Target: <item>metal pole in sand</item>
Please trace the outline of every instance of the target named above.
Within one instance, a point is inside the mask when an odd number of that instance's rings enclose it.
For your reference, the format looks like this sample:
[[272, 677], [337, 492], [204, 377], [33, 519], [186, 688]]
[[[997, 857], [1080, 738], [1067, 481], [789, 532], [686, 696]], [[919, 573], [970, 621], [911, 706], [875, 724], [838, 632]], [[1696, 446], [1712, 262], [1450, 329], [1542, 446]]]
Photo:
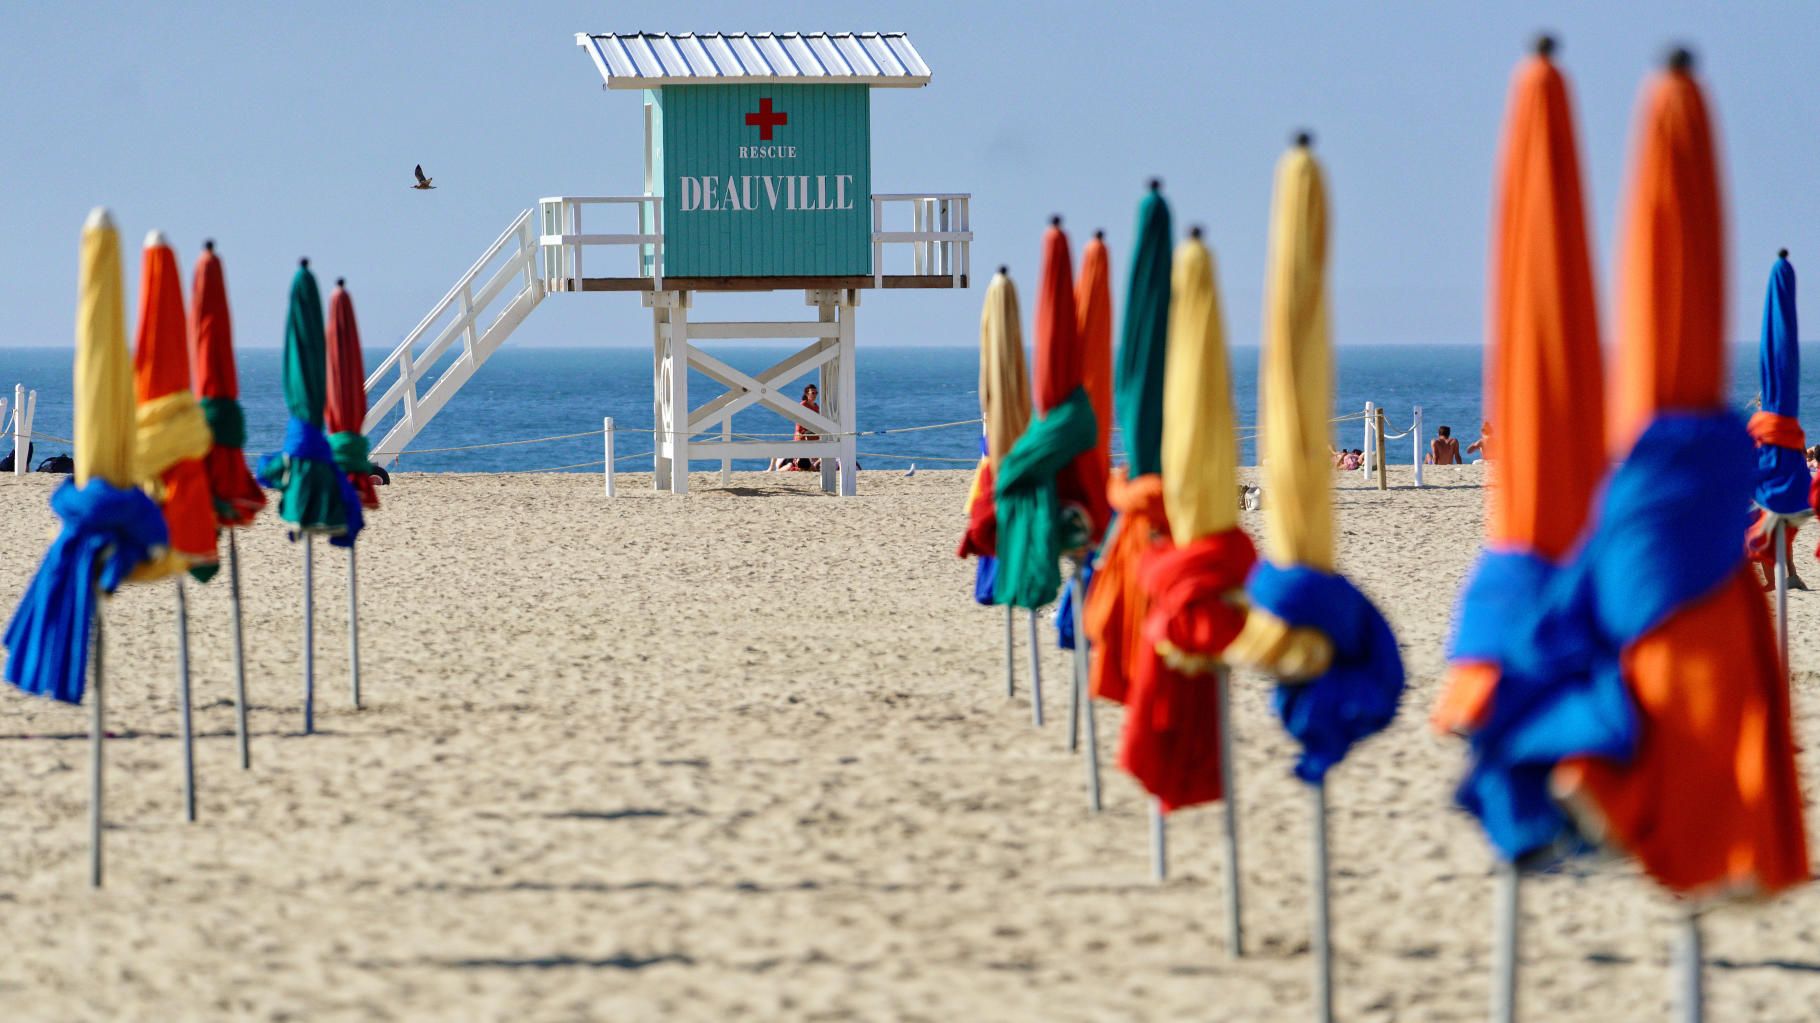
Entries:
[[350, 666], [350, 692], [352, 708], [358, 711], [361, 707], [359, 634], [358, 617], [358, 592], [356, 547], [351, 544], [348, 549], [348, 575]]
[[304, 530], [302, 546], [303, 566], [303, 680], [304, 688], [303, 699], [304, 735], [313, 734], [314, 667], [313, 662], [313, 590], [312, 567], [312, 534]]
[[1223, 808], [1226, 851], [1224, 870], [1228, 896], [1227, 915], [1227, 939], [1230, 954], [1236, 958], [1244, 956], [1238, 829], [1236, 772], [1232, 750], [1230, 672], [1222, 667], [1216, 674], [1218, 688], [1220, 724], [1219, 747], [1223, 786]]
[[183, 794], [185, 820], [192, 822], [196, 820], [196, 802], [191, 690], [189, 663], [187, 617], [187, 597], [183, 579], [180, 575], [176, 581], [176, 611], [178, 642], [177, 662], [180, 711], [180, 739], [182, 750]]
[[1515, 1023], [1517, 1016], [1517, 984], [1520, 913], [1520, 876], [1515, 865], [1501, 862], [1496, 871], [1495, 923], [1491, 1018], [1497, 1023]]
[[1153, 798], [1149, 801], [1152, 865], [1153, 882], [1162, 883], [1167, 879], [1167, 857], [1166, 818], [1159, 799]]
[[1071, 609], [1076, 646], [1076, 666], [1077, 684], [1080, 688], [1080, 715], [1086, 738], [1085, 755], [1090, 812], [1097, 813], [1101, 811], [1101, 794], [1094, 699], [1088, 689], [1087, 671], [1085, 658], [1086, 640], [1084, 629], [1084, 590], [1077, 571], [1071, 581], [1074, 596]]
[[1703, 945], [1699, 913], [1689, 910], [1684, 917], [1679, 952], [1681, 976], [1679, 1006], [1679, 1019], [1684, 1023], [1700, 1023], [1704, 1018]]
[[1041, 667], [1040, 663], [1041, 651], [1038, 634], [1037, 609], [1031, 608], [1028, 615], [1028, 625], [1031, 668], [1032, 715], [1034, 726], [1041, 728], [1044, 724]]
[[93, 623], [93, 668], [90, 698], [91, 713], [90, 756], [91, 779], [89, 827], [90, 833], [90, 883], [93, 888], [101, 888], [103, 879], [103, 799], [105, 691], [105, 665], [104, 616], [97, 593]]
[[1006, 695], [1009, 700], [1015, 697], [1014, 607], [1006, 604], [1005, 611], [1005, 671]]
[[236, 530], [229, 527], [229, 575], [232, 619], [232, 641], [235, 678], [236, 726], [239, 757], [242, 769], [250, 769], [250, 746], [243, 641], [243, 629], [239, 565], [238, 564]]
[[1314, 988], [1314, 1017], [1317, 1023], [1332, 1023], [1332, 963], [1329, 921], [1329, 883], [1326, 806], [1324, 784], [1310, 784], [1312, 820], [1312, 912], [1313, 920], [1312, 949], [1315, 969]]
[[1773, 539], [1776, 555], [1774, 579], [1776, 592], [1777, 631], [1781, 661], [1786, 677], [1793, 678], [1789, 660], [1788, 625], [1788, 572], [1787, 521], [1778, 521], [1773, 531]]

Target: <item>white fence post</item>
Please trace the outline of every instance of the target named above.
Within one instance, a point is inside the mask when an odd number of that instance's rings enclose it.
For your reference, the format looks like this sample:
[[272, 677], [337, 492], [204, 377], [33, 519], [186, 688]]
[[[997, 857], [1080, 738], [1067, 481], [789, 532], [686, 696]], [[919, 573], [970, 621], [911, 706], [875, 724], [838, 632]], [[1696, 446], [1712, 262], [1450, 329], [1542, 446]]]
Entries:
[[1413, 423], [1411, 431], [1413, 452], [1413, 463], [1414, 485], [1419, 488], [1424, 486], [1424, 462], [1423, 439], [1425, 435], [1423, 428], [1423, 411], [1421, 405], [1415, 405], [1413, 412]]
[[614, 426], [612, 417], [604, 417], [603, 422], [604, 448], [604, 481], [605, 496], [609, 498], [616, 496], [615, 477], [614, 434]]
[[1373, 467], [1375, 451], [1374, 447], [1375, 431], [1375, 402], [1367, 401], [1364, 407], [1364, 422], [1362, 447], [1361, 472], [1368, 480]]
[[35, 391], [30, 392], [29, 399], [23, 383], [15, 385], [13, 418], [14, 424], [14, 476], [23, 477], [28, 470], [32, 423], [35, 401]]

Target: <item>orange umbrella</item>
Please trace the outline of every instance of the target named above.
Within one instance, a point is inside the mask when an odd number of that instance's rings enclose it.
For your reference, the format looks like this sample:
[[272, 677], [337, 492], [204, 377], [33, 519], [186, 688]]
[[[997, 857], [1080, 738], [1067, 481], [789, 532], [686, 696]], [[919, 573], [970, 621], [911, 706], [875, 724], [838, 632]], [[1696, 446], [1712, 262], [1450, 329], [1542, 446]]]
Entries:
[[1552, 567], [1566, 557], [1583, 530], [1597, 488], [1606, 470], [1600, 342], [1574, 121], [1566, 81], [1549, 58], [1553, 43], [1546, 39], [1513, 76], [1495, 200], [1485, 397], [1490, 416], [1486, 434], [1508, 439], [1498, 458], [1488, 463], [1486, 548], [1462, 595], [1448, 681], [1432, 718], [1438, 731], [1466, 731], [1483, 722], [1498, 674], [1499, 653], [1510, 634], [1502, 626], [1513, 610], [1534, 602]]
[[[1809, 878], [1801, 793], [1794, 758], [1787, 675], [1778, 660], [1767, 606], [1736, 542], [1735, 520], [1750, 498], [1754, 461], [1744, 425], [1724, 405], [1724, 235], [1714, 143], [1706, 105], [1684, 51], [1644, 92], [1622, 236], [1615, 439], [1630, 455], [1607, 495], [1602, 526], [1654, 555], [1644, 575], [1631, 570], [1592, 580], [1595, 597], [1628, 607], [1654, 603], [1667, 609], [1627, 638], [1618, 663], [1640, 722], [1640, 739], [1629, 759], [1571, 758], [1554, 771], [1554, 785], [1596, 838], [1629, 852], [1657, 882], [1682, 895], [1771, 894]], [[1635, 472], [1644, 495], [1628, 502], [1621, 476]]]
[[202, 461], [212, 441], [207, 422], [191, 390], [187, 330], [181, 280], [174, 255], [161, 233], [153, 232], [147, 239], [142, 264], [138, 333], [134, 359], [134, 381], [138, 426], [137, 468], [144, 482], [163, 510], [175, 559], [167, 561], [161, 575], [192, 566], [214, 566], [219, 559], [216, 543], [216, 520], [208, 477]]

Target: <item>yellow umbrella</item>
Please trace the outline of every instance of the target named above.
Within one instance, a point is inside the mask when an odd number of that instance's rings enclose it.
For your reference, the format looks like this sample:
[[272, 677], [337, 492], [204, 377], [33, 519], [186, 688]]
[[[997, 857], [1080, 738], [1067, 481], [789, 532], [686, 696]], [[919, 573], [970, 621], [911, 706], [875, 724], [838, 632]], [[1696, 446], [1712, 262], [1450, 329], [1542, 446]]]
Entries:
[[135, 465], [136, 419], [131, 359], [127, 346], [119, 234], [106, 210], [97, 209], [91, 214], [83, 229], [75, 363], [74, 476], [78, 488], [97, 477], [117, 488], [133, 487], [139, 480]]
[[25, 692], [79, 704], [87, 694], [92, 639], [90, 874], [92, 886], [101, 884], [102, 776], [104, 649], [98, 593], [111, 593], [137, 566], [160, 555], [167, 542], [165, 524], [156, 505], [135, 484], [133, 390], [126, 344], [118, 234], [105, 209], [91, 212], [82, 235], [74, 379], [76, 472], [52, 494], [51, 507], [63, 522], [5, 631], [5, 679]]
[[1279, 679], [1273, 702], [1280, 720], [1302, 748], [1294, 771], [1311, 789], [1313, 818], [1315, 1004], [1319, 1020], [1331, 1019], [1331, 954], [1329, 942], [1324, 778], [1355, 743], [1387, 726], [1394, 716], [1406, 679], [1394, 635], [1380, 612], [1348, 580], [1334, 572], [1328, 419], [1332, 401], [1332, 361], [1326, 288], [1327, 210], [1323, 177], [1305, 134], [1279, 162], [1271, 220], [1261, 380], [1264, 472], [1268, 501], [1267, 561], [1254, 570], [1246, 589], [1252, 605], [1249, 622], [1227, 650], [1228, 659], [1264, 670]]

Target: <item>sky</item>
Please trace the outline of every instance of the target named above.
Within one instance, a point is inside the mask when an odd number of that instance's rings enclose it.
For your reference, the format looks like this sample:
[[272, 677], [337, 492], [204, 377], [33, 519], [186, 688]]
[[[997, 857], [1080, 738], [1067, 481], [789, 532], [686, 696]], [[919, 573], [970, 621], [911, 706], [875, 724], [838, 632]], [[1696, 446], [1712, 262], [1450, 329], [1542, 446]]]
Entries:
[[[1230, 339], [1252, 345], [1258, 336], [1271, 169], [1294, 129], [1312, 129], [1331, 189], [1333, 309], [1337, 344], [1480, 343], [1492, 169], [1510, 74], [1539, 29], [1557, 33], [1578, 116], [1603, 309], [1609, 310], [1614, 237], [1638, 88], [1673, 42], [1692, 46], [1717, 116], [1728, 205], [1731, 339], [1753, 340], [1774, 250], [1820, 251], [1820, 91], [1812, 87], [1812, 41], [1820, 36], [1820, 3], [1104, 3], [710, 3], [430, 3], [192, 4], [4, 4], [0, 16], [0, 347], [70, 343], [80, 225], [92, 205], [111, 206], [124, 235], [129, 293], [136, 291], [138, 241], [153, 227], [170, 235], [186, 271], [205, 237], [216, 239], [227, 269], [239, 344], [280, 344], [288, 279], [302, 255], [326, 278], [347, 277], [368, 346], [389, 348], [405, 335], [506, 226], [542, 195], [640, 192], [642, 132], [637, 93], [608, 92], [573, 36], [577, 31], [906, 30], [934, 72], [928, 88], [873, 93], [873, 189], [972, 193], [976, 286], [968, 291], [866, 294], [857, 319], [861, 344], [975, 345], [985, 273], [1004, 263], [1029, 295], [1048, 218], [1059, 212], [1079, 243], [1103, 227], [1120, 281], [1145, 180], [1161, 176], [1180, 231], [1201, 224], [1214, 250]], [[630, 294], [553, 295], [516, 333], [514, 345], [648, 345], [649, 315]], [[801, 297], [715, 298], [696, 317], [797, 316]], [[422, 162], [438, 190], [409, 191], [411, 167]]]

